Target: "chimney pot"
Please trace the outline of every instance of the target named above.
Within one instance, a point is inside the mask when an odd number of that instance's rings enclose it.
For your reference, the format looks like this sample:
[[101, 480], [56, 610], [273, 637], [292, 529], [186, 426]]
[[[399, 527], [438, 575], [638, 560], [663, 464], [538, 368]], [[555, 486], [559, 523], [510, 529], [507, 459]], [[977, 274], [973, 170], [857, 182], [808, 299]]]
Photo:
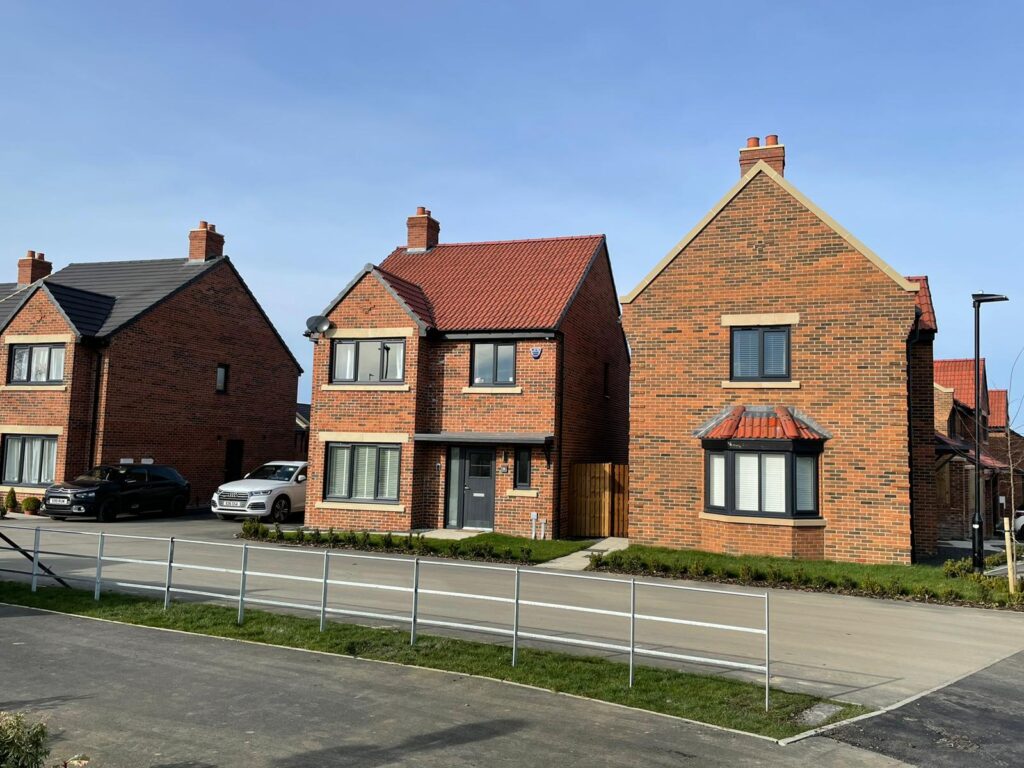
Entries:
[[778, 142], [778, 135], [772, 134], [765, 137], [765, 145], [760, 146], [758, 137], [748, 137], [747, 146], [739, 151], [739, 157], [741, 177], [746, 175], [757, 163], [763, 161], [779, 175], [784, 175], [785, 161], [785, 147]]
[[747, 148], [754, 148], [759, 147], [760, 143], [759, 137], [749, 137], [746, 144]]
[[27, 285], [35, 282], [49, 275], [52, 270], [52, 263], [45, 261], [45, 253], [32, 250], [28, 250], [25, 257], [18, 261], [18, 279], [17, 281], [19, 285]]
[[200, 220], [198, 229], [189, 232], [189, 247], [188, 260], [193, 261], [209, 261], [223, 256], [224, 244], [225, 239], [223, 234], [216, 232], [216, 227], [204, 220]]
[[37, 253], [33, 250], [28, 250], [26, 256], [26, 258], [30, 259], [34, 259]]
[[45, 254], [42, 252], [37, 252], [36, 257], [37, 260], [45, 260]]
[[765, 146], [778, 146], [778, 135], [772, 134], [765, 137]]
[[407, 250], [417, 252], [429, 250], [438, 244], [440, 227], [439, 222], [432, 217], [430, 210], [421, 205], [417, 210], [417, 215], [407, 218]]
[[200, 220], [198, 228], [201, 230], [205, 230], [209, 228], [208, 222], [204, 221], [205, 220]]

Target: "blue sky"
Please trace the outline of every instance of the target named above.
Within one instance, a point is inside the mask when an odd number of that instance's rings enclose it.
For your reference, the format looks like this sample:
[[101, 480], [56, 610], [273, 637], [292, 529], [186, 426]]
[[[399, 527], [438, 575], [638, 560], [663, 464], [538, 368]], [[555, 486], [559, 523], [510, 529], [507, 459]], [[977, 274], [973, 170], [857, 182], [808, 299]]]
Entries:
[[[737, 151], [747, 136], [778, 133], [787, 147], [787, 177], [899, 271], [930, 274], [939, 320], [936, 356], [965, 358], [972, 354], [970, 291], [980, 289], [1010, 293], [1012, 303], [986, 307], [983, 351], [990, 360], [990, 385], [1004, 385], [1024, 338], [1018, 329], [1024, 312], [1020, 236], [1024, 151], [1020, 30], [1024, 6], [1013, 3], [603, 3], [424, 3], [2, 2], [0, 8], [0, 246], [13, 280], [18, 256], [31, 247], [56, 262], [184, 256], [188, 229], [206, 218], [227, 235], [227, 250], [307, 370], [312, 355], [302, 327], [364, 265], [405, 241], [405, 217], [425, 204], [441, 222], [444, 242], [606, 232], [620, 293], [627, 292], [738, 178]], [[1024, 362], [1017, 369], [1018, 390], [1024, 393]], [[309, 398], [308, 371], [298, 393]]]

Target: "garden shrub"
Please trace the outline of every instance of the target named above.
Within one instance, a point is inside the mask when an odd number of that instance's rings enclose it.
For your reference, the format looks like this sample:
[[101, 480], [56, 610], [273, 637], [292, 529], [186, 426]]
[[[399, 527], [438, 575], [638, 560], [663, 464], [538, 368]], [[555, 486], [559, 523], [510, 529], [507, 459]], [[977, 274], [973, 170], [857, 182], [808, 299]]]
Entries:
[[600, 552], [593, 552], [588, 555], [589, 565], [590, 569], [595, 570], [599, 570], [604, 567], [606, 558], [604, 554]]
[[51, 750], [46, 746], [47, 738], [47, 729], [44, 723], [27, 723], [23, 714], [0, 711], [0, 765], [4, 768], [43, 768]]
[[955, 560], [951, 559], [944, 562], [942, 567], [944, 575], [948, 578], [963, 578], [972, 574], [973, 570], [972, 562], [971, 558], [967, 557]]
[[986, 568], [995, 568], [1007, 564], [1007, 555], [1005, 551], [1001, 551], [985, 557], [984, 561]]
[[381, 539], [381, 544], [384, 549], [389, 550], [394, 549], [394, 540], [393, 535], [390, 531], [384, 533]]
[[13, 487], [8, 489], [3, 506], [0, 510], [0, 517], [5, 516], [8, 511], [13, 512], [17, 509], [18, 504], [16, 492]]
[[520, 561], [524, 563], [528, 563], [531, 561], [532, 551], [532, 547], [525, 545], [520, 549]]
[[28, 497], [20, 504], [24, 513], [34, 513], [38, 511], [41, 505], [41, 503], [39, 499], [35, 497]]

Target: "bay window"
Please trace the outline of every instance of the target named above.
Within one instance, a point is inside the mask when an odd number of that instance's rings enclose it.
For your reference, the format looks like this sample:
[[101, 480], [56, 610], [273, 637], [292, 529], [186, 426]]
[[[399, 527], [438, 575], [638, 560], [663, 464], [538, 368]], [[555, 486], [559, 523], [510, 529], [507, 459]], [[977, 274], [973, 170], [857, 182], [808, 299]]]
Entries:
[[56, 458], [57, 438], [52, 436], [14, 435], [5, 435], [3, 441], [3, 483], [9, 485], [49, 485], [54, 482]]
[[818, 516], [818, 454], [813, 449], [789, 444], [772, 446], [769, 441], [762, 441], [755, 445], [739, 447], [736, 440], [723, 445], [705, 445], [705, 506], [708, 511], [745, 516]]
[[328, 443], [326, 447], [326, 465], [324, 498], [330, 500], [379, 501], [394, 501], [398, 499], [400, 457], [400, 447], [391, 445], [348, 444]]

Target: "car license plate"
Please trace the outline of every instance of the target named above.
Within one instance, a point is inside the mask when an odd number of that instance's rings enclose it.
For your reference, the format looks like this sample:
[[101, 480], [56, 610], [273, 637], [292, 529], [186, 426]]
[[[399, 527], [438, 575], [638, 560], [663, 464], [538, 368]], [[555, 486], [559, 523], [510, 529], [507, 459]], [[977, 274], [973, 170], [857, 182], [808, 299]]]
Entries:
[[221, 501], [221, 506], [226, 507], [240, 507], [244, 506], [242, 501], [227, 500], [222, 502]]
[[45, 501], [47, 505], [67, 505], [70, 503], [70, 499], [63, 497], [51, 497]]

